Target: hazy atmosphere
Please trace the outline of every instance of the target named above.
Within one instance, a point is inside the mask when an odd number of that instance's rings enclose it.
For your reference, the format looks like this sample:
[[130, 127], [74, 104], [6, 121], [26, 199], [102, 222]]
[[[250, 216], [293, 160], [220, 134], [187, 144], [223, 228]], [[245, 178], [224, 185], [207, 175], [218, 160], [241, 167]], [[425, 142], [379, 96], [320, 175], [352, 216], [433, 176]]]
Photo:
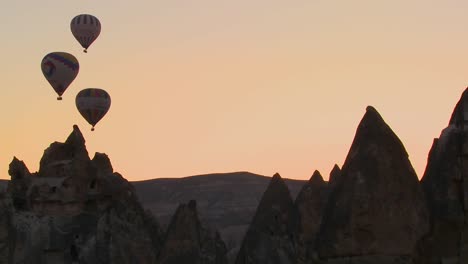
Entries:
[[[341, 166], [352, 142], [358, 124], [368, 104], [374, 106], [402, 141], [420, 178], [424, 169], [432, 141], [448, 123], [453, 108], [467, 85], [468, 51], [468, 1], [333, 1], [298, 0], [294, 1], [258, 0], [218, 1], [124, 1], [114, 0], [88, 1], [6, 1], [0, 10], [0, 27], [4, 63], [0, 64], [2, 93], [0, 104], [3, 127], [0, 131], [0, 178], [8, 179], [8, 165], [14, 156], [28, 164], [30, 171], [37, 170], [42, 153], [52, 141], [66, 139], [75, 123], [81, 128], [91, 157], [96, 151], [108, 154], [115, 169], [131, 181], [164, 177], [179, 177], [213, 172], [248, 171], [268, 176], [278, 172], [285, 178], [308, 179], [317, 168], [326, 178], [335, 163]], [[60, 101], [42, 74], [40, 64], [43, 57], [52, 51], [65, 51], [74, 54], [80, 63], [80, 72]], [[93, 132], [75, 108], [75, 96], [80, 90], [91, 87], [107, 89], [112, 99], [112, 107]], [[73, 17], [83, 13], [95, 15], [101, 22], [103, 30], [86, 55], [70, 32], [70, 22]]]

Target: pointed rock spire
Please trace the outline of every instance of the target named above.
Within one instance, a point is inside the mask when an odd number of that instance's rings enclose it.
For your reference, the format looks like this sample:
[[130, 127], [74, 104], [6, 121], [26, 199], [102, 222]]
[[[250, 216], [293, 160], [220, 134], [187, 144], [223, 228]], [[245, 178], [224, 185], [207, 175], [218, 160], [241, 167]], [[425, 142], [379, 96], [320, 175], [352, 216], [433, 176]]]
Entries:
[[73, 125], [73, 130], [65, 142], [67, 144], [72, 145], [76, 147], [85, 147], [85, 140], [78, 126], [77, 125]]
[[312, 185], [319, 184], [317, 185], [323, 184], [326, 182], [324, 181], [322, 176], [318, 170], [315, 170], [313, 174], [309, 180], [309, 181]]
[[464, 118], [464, 112], [468, 114], [468, 105], [465, 104], [468, 103], [468, 88], [466, 88], [462, 94], [453, 111], [449, 122], [449, 125], [455, 125], [462, 121]]
[[93, 156], [92, 162], [97, 169], [99, 173], [103, 175], [112, 174], [113, 172], [113, 168], [109, 158], [105, 153], [102, 153], [96, 152], [94, 158]]
[[333, 186], [336, 184], [339, 179], [341, 174], [341, 170], [337, 164], [336, 163], [330, 173], [329, 178], [329, 184]]
[[191, 263], [210, 264], [227, 264], [227, 260], [226, 255], [227, 251], [225, 246], [217, 232], [213, 232], [203, 228], [199, 220], [195, 201], [191, 200], [188, 204], [181, 204], [177, 209], [170, 223], [157, 263], [166, 264]]
[[317, 242], [317, 247], [321, 258], [325, 259], [330, 258], [370, 255], [401, 256], [411, 255], [417, 242], [428, 230], [428, 215], [424, 195], [415, 172], [409, 160], [408, 155], [402, 143], [374, 108], [369, 106], [357, 129], [355, 137], [342, 169], [341, 178], [332, 192], [329, 196]]
[[32, 179], [32, 175], [29, 171], [24, 162], [19, 160], [15, 156], [9, 166], [9, 170], [8, 172], [11, 177], [11, 181], [9, 181], [8, 186], [8, 191], [11, 195], [15, 208], [19, 210], [24, 210], [28, 209], [28, 204], [27, 193]]
[[308, 182], [303, 186], [296, 199], [295, 203], [299, 216], [298, 241], [298, 255], [299, 263], [307, 263], [313, 258], [313, 251], [317, 234], [319, 230], [321, 223], [323, 211], [327, 198], [328, 191], [327, 184], [323, 179], [319, 171], [316, 170]]
[[297, 216], [291, 196], [288, 188], [280, 175], [277, 172], [272, 178], [268, 186], [261, 199], [243, 242], [235, 263], [240, 264], [254, 263], [258, 264], [277, 263], [295, 263], [296, 258], [295, 247], [295, 232]]
[[468, 200], [468, 135], [467, 130], [468, 126], [465, 122], [463, 131], [461, 122], [464, 118], [463, 112], [468, 112], [468, 106], [464, 103], [468, 98], [468, 89], [466, 89], [455, 107], [447, 127], [441, 133], [440, 137], [435, 139], [428, 156], [428, 162], [421, 182], [427, 198], [431, 215], [431, 230], [419, 246], [419, 254], [421, 258], [421, 263], [437, 263], [449, 258], [458, 263], [468, 263], [468, 258], [466, 251], [468, 244], [468, 228], [467, 224]]
[[90, 160], [85, 145], [85, 141], [82, 134], [77, 126], [74, 124], [72, 132], [64, 143], [56, 142], [53, 143], [45, 150], [40, 162], [40, 166], [38, 176], [43, 177], [65, 177], [72, 176], [69, 174], [80, 174], [86, 178], [91, 174], [90, 167]]
[[11, 177], [11, 180], [21, 180], [23, 179], [31, 176], [31, 174], [23, 161], [20, 160], [15, 157], [13, 157], [13, 159], [10, 164], [9, 166], [9, 170], [8, 172]]

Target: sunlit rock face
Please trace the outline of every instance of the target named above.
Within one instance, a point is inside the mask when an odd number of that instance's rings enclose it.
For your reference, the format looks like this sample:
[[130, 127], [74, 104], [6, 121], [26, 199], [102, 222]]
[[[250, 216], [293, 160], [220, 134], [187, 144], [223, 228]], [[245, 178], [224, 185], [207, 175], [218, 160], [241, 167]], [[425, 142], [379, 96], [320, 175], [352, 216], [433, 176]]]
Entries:
[[428, 163], [421, 182], [427, 197], [431, 216], [431, 231], [421, 242], [419, 248], [420, 263], [443, 263], [451, 261], [455, 263], [468, 263], [468, 230], [467, 226], [468, 198], [468, 146], [467, 142], [468, 138], [467, 128], [468, 124], [463, 124], [463, 119], [467, 119], [468, 115], [464, 114], [468, 109], [463, 103], [468, 97], [468, 90], [465, 90], [455, 108], [448, 125], [434, 141], [428, 157]]
[[195, 201], [191, 200], [188, 204], [181, 204], [177, 209], [169, 225], [161, 251], [158, 259], [158, 263], [163, 264], [177, 264], [182, 263], [205, 264], [227, 264], [227, 249], [218, 232], [203, 227], [199, 220]]
[[[161, 246], [162, 235], [157, 222], [152, 216], [144, 211], [137, 199], [132, 185], [119, 174], [113, 171], [110, 161], [105, 154], [96, 153], [92, 161], [88, 156], [84, 139], [77, 126], [73, 126], [73, 131], [64, 143], [54, 142], [44, 152], [38, 173], [30, 173], [25, 164], [16, 158], [11, 162], [9, 172], [11, 177], [6, 196], [1, 198], [0, 209], [0, 263], [48, 264], [61, 263], [156, 263], [157, 254]], [[8, 262], [2, 261], [8, 258]]]
[[297, 213], [295, 209], [294, 204], [287, 186], [279, 174], [275, 174], [263, 195], [244, 239], [236, 260], [235, 264], [284, 264], [297, 263], [296, 248], [296, 243]]
[[326, 263], [411, 263], [417, 241], [427, 232], [429, 227], [428, 212], [424, 195], [415, 172], [409, 160], [408, 155], [402, 143], [373, 107], [367, 107], [366, 112], [357, 129], [355, 137], [342, 169], [340, 176], [328, 199], [316, 245], [321, 259]]

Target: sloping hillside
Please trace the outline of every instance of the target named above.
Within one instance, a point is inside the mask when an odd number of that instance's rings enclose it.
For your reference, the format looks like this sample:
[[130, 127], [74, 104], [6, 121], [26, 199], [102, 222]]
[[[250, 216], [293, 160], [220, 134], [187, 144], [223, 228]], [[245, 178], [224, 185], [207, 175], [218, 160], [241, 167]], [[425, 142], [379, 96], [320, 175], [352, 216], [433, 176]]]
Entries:
[[[224, 173], [193, 176], [182, 178], [164, 178], [133, 182], [140, 200], [146, 208], [151, 210], [163, 225], [167, 224], [175, 210], [180, 203], [185, 203], [190, 200], [196, 200], [199, 208], [202, 220], [203, 221], [217, 228], [240, 224], [248, 224], [257, 206], [259, 201], [269, 182], [271, 177], [263, 176], [247, 172], [236, 172], [232, 173]], [[292, 196], [295, 197], [306, 181], [286, 179], [285, 181], [290, 189]]]
[[[179, 204], [193, 199], [197, 201], [201, 221], [219, 230], [231, 254], [236, 253], [260, 200], [272, 177], [263, 176], [247, 172], [235, 172], [233, 173], [225, 173], [201, 175], [182, 178], [166, 178], [132, 182], [141, 201], [145, 208], [152, 211], [163, 227], [167, 225]], [[294, 199], [306, 181], [284, 179]]]

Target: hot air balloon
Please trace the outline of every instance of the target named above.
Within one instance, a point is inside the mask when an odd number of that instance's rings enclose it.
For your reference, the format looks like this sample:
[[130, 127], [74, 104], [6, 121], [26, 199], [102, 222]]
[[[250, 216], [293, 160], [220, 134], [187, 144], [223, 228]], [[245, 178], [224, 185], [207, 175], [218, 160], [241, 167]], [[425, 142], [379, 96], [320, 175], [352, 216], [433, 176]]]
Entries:
[[94, 131], [94, 127], [105, 115], [108, 111], [110, 107], [111, 103], [111, 99], [108, 93], [104, 90], [97, 88], [88, 88], [79, 92], [76, 97], [76, 106], [79, 112], [92, 127], [91, 131]]
[[80, 14], [73, 18], [70, 25], [71, 31], [74, 36], [78, 41], [84, 49], [85, 54], [90, 45], [96, 40], [100, 33], [101, 29], [101, 24], [99, 20], [95, 17], [91, 15], [87, 14]]
[[46, 55], [43, 59], [41, 63], [41, 68], [44, 75], [47, 80], [53, 88], [58, 95], [57, 100], [62, 100], [62, 95], [68, 87], [73, 81], [76, 77], [79, 71], [79, 64], [77, 59], [72, 55], [68, 53], [64, 52], [53, 52]]

